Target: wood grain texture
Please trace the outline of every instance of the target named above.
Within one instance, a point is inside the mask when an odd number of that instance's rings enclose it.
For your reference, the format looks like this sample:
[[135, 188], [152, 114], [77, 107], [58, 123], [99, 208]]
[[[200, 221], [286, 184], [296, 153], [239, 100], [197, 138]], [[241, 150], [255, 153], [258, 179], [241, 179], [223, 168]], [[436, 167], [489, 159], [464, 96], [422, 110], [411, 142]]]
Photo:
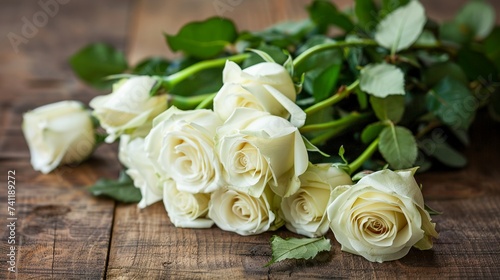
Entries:
[[[15, 169], [18, 189], [16, 207], [19, 220], [17, 237], [20, 244], [18, 254], [18, 275], [6, 272], [7, 230], [2, 226], [0, 247], [1, 279], [105, 279], [249, 279], [414, 278], [468, 278], [491, 279], [500, 278], [500, 175], [497, 164], [500, 153], [500, 126], [480, 114], [471, 131], [473, 145], [464, 149], [471, 163], [462, 170], [442, 170], [419, 175], [418, 180], [422, 185], [429, 205], [445, 214], [434, 218], [441, 236], [430, 251], [411, 250], [407, 256], [397, 261], [380, 264], [368, 262], [361, 257], [341, 252], [339, 244], [332, 242], [332, 251], [323, 253], [313, 261], [291, 260], [263, 268], [270, 258], [269, 238], [275, 233], [283, 237], [295, 235], [285, 230], [246, 237], [214, 228], [201, 230], [175, 228], [170, 222], [161, 202], [140, 211], [136, 205], [116, 204], [110, 200], [91, 197], [84, 188], [100, 177], [117, 177], [120, 166], [116, 159], [116, 146], [101, 146], [90, 161], [78, 166], [61, 167], [48, 176], [33, 171], [29, 163], [29, 154], [20, 127], [23, 112], [41, 105], [65, 99], [74, 99], [86, 102], [99, 93], [84, 86], [74, 77], [67, 63], [68, 56], [89, 42], [105, 41], [125, 51], [132, 63], [153, 55], [175, 57], [165, 45], [161, 32], [176, 33], [183, 24], [217, 15], [213, 0], [162, 1], [156, 0], [73, 1], [61, 6], [59, 12], [26, 44], [21, 45], [17, 54], [3, 36], [0, 43], [0, 174], [6, 175], [8, 170]], [[310, 0], [291, 0], [255, 1], [244, 0], [225, 15], [235, 21], [241, 30], [259, 30], [279, 21], [302, 19], [306, 14], [304, 7]], [[2, 2], [0, 13], [0, 33], [21, 32], [23, 16], [29, 18], [41, 9], [35, 0], [31, 3], [8, 0]], [[440, 1], [422, 0], [430, 17], [448, 20], [465, 1]], [[5, 191], [0, 191], [0, 204], [4, 210], [7, 195]], [[349, 6], [353, 1], [335, 0], [339, 7]], [[496, 11], [500, 16], [500, 2], [490, 0]], [[0, 219], [6, 221], [6, 211], [0, 209]], [[333, 234], [326, 236], [333, 240]]]
[[100, 177], [117, 177], [119, 166], [115, 158], [114, 147], [101, 147], [91, 160], [79, 166], [64, 166], [47, 175], [33, 171], [29, 161], [29, 152], [21, 131], [22, 113], [45, 104], [66, 99], [72, 99], [87, 102], [98, 93], [89, 89], [75, 78], [68, 65], [68, 57], [86, 44], [95, 41], [104, 41], [123, 49], [126, 41], [127, 24], [131, 1], [91, 1], [85, 2], [73, 1], [58, 6], [56, 14], [38, 27], [26, 43], [19, 45], [17, 54], [5, 35], [11, 32], [22, 35], [25, 18], [32, 23], [34, 15], [43, 11], [37, 1], [3, 1], [0, 10], [0, 62], [0, 169], [2, 189], [0, 193], [0, 218], [6, 225], [7, 211], [7, 170], [16, 170], [16, 217], [17, 273], [8, 273], [7, 268], [8, 250], [7, 237], [9, 233], [5, 225], [1, 227], [0, 258], [0, 279], [99, 279], [104, 277], [110, 239], [115, 202], [105, 199], [97, 199], [89, 194], [85, 186], [92, 184]]

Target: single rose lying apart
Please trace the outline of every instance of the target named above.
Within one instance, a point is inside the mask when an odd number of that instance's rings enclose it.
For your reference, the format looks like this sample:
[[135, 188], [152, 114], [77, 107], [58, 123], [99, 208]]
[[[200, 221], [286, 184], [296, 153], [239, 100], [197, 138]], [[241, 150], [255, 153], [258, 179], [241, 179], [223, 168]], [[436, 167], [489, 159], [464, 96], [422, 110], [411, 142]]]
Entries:
[[[156, 81], [149, 77], [135, 77], [119, 82], [111, 95], [95, 97], [90, 103], [94, 110], [93, 114], [108, 133], [107, 142], [120, 138], [119, 158], [143, 196], [138, 207], [142, 208], [162, 200], [172, 223], [177, 227], [206, 228], [216, 225], [222, 229], [244, 235], [259, 234], [285, 225], [290, 231], [310, 237], [324, 236], [330, 227], [344, 251], [360, 255], [371, 261], [379, 262], [398, 259], [406, 255], [411, 247], [426, 249], [432, 248], [432, 237], [438, 236], [424, 207], [422, 193], [413, 176], [414, 170], [398, 171], [383, 170], [367, 175], [354, 184], [342, 165], [310, 163], [307, 146], [298, 128], [304, 124], [305, 114], [295, 103], [295, 88], [290, 76], [283, 66], [269, 62], [258, 64], [242, 71], [236, 63], [228, 62], [224, 71], [224, 85], [214, 98], [214, 109], [181, 110], [173, 106], [167, 109], [167, 94], [149, 95]], [[31, 150], [33, 167], [47, 173], [60, 164], [81, 160], [89, 155], [95, 143], [90, 115], [76, 103], [67, 101], [63, 106], [59, 104], [48, 105], [25, 114], [23, 128]], [[80, 142], [87, 140], [89, 149], [75, 157], [75, 152]]]

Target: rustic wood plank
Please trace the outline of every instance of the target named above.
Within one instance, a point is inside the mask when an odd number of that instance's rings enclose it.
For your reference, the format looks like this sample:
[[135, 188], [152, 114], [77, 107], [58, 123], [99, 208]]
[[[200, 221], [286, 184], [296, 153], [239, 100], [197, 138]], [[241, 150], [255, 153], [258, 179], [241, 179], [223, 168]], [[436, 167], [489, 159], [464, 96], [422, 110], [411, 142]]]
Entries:
[[[491, 164], [500, 153], [499, 147], [493, 147], [484, 143], [500, 143], [499, 125], [483, 118], [471, 130], [473, 145], [467, 149], [467, 155], [471, 160], [470, 165], [462, 170], [432, 172], [417, 176], [424, 185], [424, 191], [430, 205], [445, 214], [435, 217], [441, 236], [431, 251], [411, 250], [408, 256], [400, 260], [381, 264], [367, 262], [361, 257], [341, 252], [338, 244], [334, 241], [332, 251], [321, 255], [313, 261], [294, 260], [282, 262], [267, 268], [262, 266], [270, 260], [269, 238], [275, 233], [283, 237], [296, 236], [286, 230], [254, 236], [244, 237], [215, 228], [202, 230], [174, 228], [170, 223], [161, 202], [142, 210], [133, 205], [119, 204], [116, 210], [107, 276], [111, 278], [128, 279], [144, 278], [205, 279], [221, 278], [225, 279], [258, 278], [279, 279], [290, 277], [301, 279], [336, 278], [344, 277], [351, 278], [500, 278], [500, 223], [499, 192], [500, 174], [496, 171], [498, 164]], [[129, 56], [134, 62], [151, 55], [176, 56], [167, 50], [161, 32], [174, 33], [186, 22], [203, 19], [215, 15], [212, 1], [191, 1], [181, 2], [140, 1], [137, 8], [134, 34], [130, 43]], [[279, 21], [299, 19], [306, 15], [302, 7], [310, 1], [267, 1], [263, 4], [255, 1], [243, 1], [241, 5], [224, 15], [234, 20], [241, 29], [257, 30]], [[429, 15], [450, 18], [464, 1], [429, 2], [423, 1], [428, 8]], [[334, 1], [342, 7], [352, 1]], [[500, 7], [499, 3], [493, 3], [499, 14]], [[334, 239], [330, 232], [327, 237]], [[496, 133], [484, 133], [492, 130]]]
[[[85, 186], [92, 184], [100, 177], [117, 177], [119, 167], [114, 150], [116, 146], [100, 147], [91, 160], [79, 166], [67, 166], [59, 168], [47, 176], [33, 170], [29, 162], [29, 152], [21, 131], [22, 113], [45, 104], [66, 99], [72, 99], [87, 102], [99, 92], [82, 85], [70, 70], [67, 61], [69, 56], [85, 45], [95, 41], [104, 41], [124, 49], [128, 27], [128, 13], [131, 1], [90, 1], [82, 2], [72, 1], [58, 7], [54, 17], [48, 17], [46, 24], [40, 25], [36, 33], [24, 44], [19, 45], [19, 52], [16, 53], [4, 35], [0, 41], [0, 111], [0, 171], [4, 188], [0, 193], [1, 206], [0, 218], [7, 222], [7, 170], [16, 170], [16, 239], [17, 273], [8, 273], [7, 268], [9, 245], [6, 240], [10, 233], [5, 225], [1, 229], [2, 241], [0, 247], [2, 268], [0, 274], [1, 279], [97, 279], [104, 278], [115, 203], [106, 199], [97, 199], [89, 194]], [[22, 36], [23, 16], [31, 21], [34, 15], [43, 11], [38, 1], [24, 2], [3, 0], [0, 12], [0, 34], [7, 35], [10, 31]]]

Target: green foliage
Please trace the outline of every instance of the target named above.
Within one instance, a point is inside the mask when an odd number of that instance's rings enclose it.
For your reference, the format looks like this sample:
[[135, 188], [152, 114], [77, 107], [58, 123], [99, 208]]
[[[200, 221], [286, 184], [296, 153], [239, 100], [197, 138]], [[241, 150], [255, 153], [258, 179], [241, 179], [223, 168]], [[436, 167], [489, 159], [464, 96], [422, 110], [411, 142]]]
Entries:
[[364, 128], [361, 134], [361, 139], [364, 144], [367, 144], [371, 142], [378, 137], [381, 132], [386, 126], [384, 123], [380, 122], [376, 122], [369, 125]]
[[460, 25], [464, 28], [464, 26], [471, 31], [475, 38], [480, 39], [484, 38], [490, 33], [493, 28], [495, 24], [495, 14], [494, 10], [492, 6], [483, 1], [474, 0], [467, 3], [465, 5], [459, 12], [456, 16], [454, 21]]
[[355, 14], [358, 20], [358, 24], [363, 30], [372, 31], [378, 23], [378, 10], [373, 0], [356, 0], [354, 8], [355, 10]]
[[390, 50], [394, 53], [407, 48], [415, 42], [419, 37], [426, 22], [425, 10], [419, 1], [411, 1], [410, 3], [395, 10], [388, 15], [378, 24], [375, 35], [375, 40], [381, 45]]
[[427, 86], [432, 87], [439, 83], [442, 79], [446, 77], [450, 77], [454, 79], [464, 85], [467, 85], [469, 81], [462, 68], [457, 64], [453, 62], [449, 61], [442, 62], [436, 63], [426, 68], [422, 76], [422, 80]]
[[382, 0], [381, 15], [383, 17], [388, 14], [401, 7], [402, 6], [406, 5], [411, 0]]
[[181, 51], [188, 55], [203, 59], [214, 57], [223, 51], [225, 47], [235, 41], [238, 33], [235, 26], [231, 20], [215, 17], [214, 17], [200, 22], [195, 22], [189, 23], [181, 28], [179, 32], [175, 35], [165, 35], [168, 44], [173, 51]]
[[384, 63], [379, 64], [370, 64], [361, 70], [360, 81], [360, 89], [374, 96], [382, 98], [391, 95], [405, 95], [404, 84], [404, 73], [398, 68], [396, 66]]
[[296, 238], [290, 238], [284, 239], [275, 235], [270, 239], [272, 251], [272, 260], [265, 265], [269, 266], [275, 263], [287, 259], [310, 259], [315, 257], [319, 252], [326, 251], [330, 251], [331, 247], [330, 240], [323, 237], [317, 238], [304, 238], [300, 239]]
[[119, 74], [127, 70], [128, 66], [124, 54], [120, 51], [109, 45], [102, 43], [94, 43], [96, 44], [91, 44], [85, 47], [70, 57], [70, 64], [73, 70], [77, 75], [81, 79], [88, 84], [100, 89], [106, 89], [111, 88], [113, 81], [107, 80], [105, 78], [114, 74]]
[[217, 68], [213, 68], [201, 71], [195, 74], [188, 77], [174, 86], [170, 91], [171, 94], [183, 96], [192, 96], [202, 94], [217, 92], [222, 86], [222, 73], [223, 67], [219, 67]]
[[370, 103], [376, 115], [379, 120], [384, 121], [388, 120], [394, 123], [398, 123], [403, 116], [405, 107], [404, 100], [404, 96], [395, 95], [391, 95], [384, 98], [374, 97], [376, 96], [370, 96]]
[[98, 180], [94, 185], [89, 188], [89, 191], [95, 196], [106, 196], [111, 198], [117, 201], [127, 203], [139, 202], [142, 198], [140, 190], [134, 186], [133, 181], [123, 170], [119, 176], [118, 180], [102, 179]]
[[354, 25], [350, 19], [347, 15], [339, 11], [335, 5], [329, 1], [323, 0], [315, 0], [311, 5], [307, 7], [311, 20], [322, 30], [326, 30], [329, 25], [333, 25], [342, 29], [347, 33], [354, 29]]
[[246, 59], [243, 63], [243, 64], [242, 68], [246, 68], [251, 66], [265, 61], [265, 59], [257, 52], [261, 52], [265, 54], [270, 57], [273, 61], [279, 64], [284, 64], [288, 57], [285, 54], [282, 49], [276, 46], [263, 44], [258, 47], [259, 48], [253, 49], [253, 50], [249, 58]]
[[159, 57], [153, 57], [151, 58], [145, 59], [140, 62], [135, 66], [133, 70], [132, 69], [133, 74], [142, 75], [148, 75], [150, 76], [159, 75], [159, 76], [167, 74], [167, 70], [170, 65], [169, 61], [163, 58]]
[[380, 134], [379, 151], [393, 169], [403, 169], [412, 167], [417, 159], [417, 153], [418, 151], [416, 141], [411, 131], [406, 128], [399, 126], [390, 125], [382, 130]]
[[483, 41], [483, 49], [484, 53], [495, 65], [497, 69], [497, 71], [500, 71], [500, 48], [497, 46], [500, 46], [500, 27], [495, 27], [488, 37]]
[[314, 24], [308, 19], [301, 21], [292, 21], [279, 23], [262, 31], [254, 32], [248, 32], [244, 33], [240, 36], [239, 41], [250, 43], [250, 47], [255, 47], [264, 42], [266, 44], [275, 46], [279, 48], [285, 49], [290, 46], [298, 44], [314, 29]]
[[473, 50], [470, 48], [465, 47], [460, 49], [457, 56], [457, 63], [464, 71], [469, 80], [475, 80], [491, 78], [496, 78], [498, 74], [497, 68], [493, 63], [483, 52]]
[[[305, 73], [304, 89], [308, 92], [312, 94], [316, 102], [323, 100], [331, 95], [333, 90], [336, 86], [338, 81], [343, 60], [341, 52], [337, 49], [328, 50], [312, 55], [295, 69], [295, 73], [300, 74]], [[334, 41], [322, 35], [318, 35], [310, 38], [298, 51], [299, 54], [312, 47], [322, 44], [334, 42]]]
[[459, 168], [464, 167], [467, 163], [467, 159], [461, 154], [445, 142], [441, 141], [432, 141], [431, 139], [427, 139], [428, 143], [430, 143], [429, 147], [427, 147], [425, 151], [427, 155], [436, 159], [443, 164], [450, 167]]
[[473, 119], [477, 106], [477, 102], [468, 88], [453, 78], [446, 77], [431, 90], [427, 93], [427, 106], [428, 110], [438, 117], [442, 122], [451, 127], [456, 129], [467, 130]]

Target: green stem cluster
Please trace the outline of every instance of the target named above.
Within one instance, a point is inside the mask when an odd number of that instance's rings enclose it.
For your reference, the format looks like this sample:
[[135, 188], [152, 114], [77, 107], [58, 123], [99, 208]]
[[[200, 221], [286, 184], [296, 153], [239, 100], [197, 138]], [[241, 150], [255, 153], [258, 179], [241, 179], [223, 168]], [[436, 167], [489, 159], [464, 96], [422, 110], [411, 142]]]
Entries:
[[294, 59], [293, 64], [294, 68], [298, 68], [303, 63], [310, 57], [315, 54], [319, 52], [331, 49], [347, 47], [364, 46], [375, 46], [379, 45], [373, 40], [367, 39], [363, 39], [361, 40], [357, 40], [349, 42], [345, 41], [341, 41], [321, 44], [310, 48], [302, 53]]
[[313, 105], [305, 109], [304, 112], [309, 116], [315, 113], [333, 105], [337, 103], [347, 97], [359, 84], [359, 80], [355, 80], [352, 84], [344, 88], [344, 89], [328, 98]]
[[170, 99], [169, 100], [169, 105], [175, 106], [179, 109], [184, 110], [198, 109], [205, 108], [207, 102], [210, 103], [213, 99], [216, 93], [211, 93], [207, 94], [189, 96], [169, 95]]
[[187, 78], [203, 70], [209, 69], [211, 68], [220, 67], [224, 66], [227, 60], [236, 62], [237, 63], [241, 62], [248, 58], [251, 55], [248, 53], [242, 53], [244, 54], [239, 54], [227, 57], [209, 60], [199, 62], [192, 65], [180, 71], [168, 76], [163, 78], [162, 85], [166, 90], [168, 90]]
[[349, 126], [362, 120], [369, 118], [373, 114], [369, 113], [362, 113], [354, 112], [349, 115], [333, 121], [323, 123], [306, 125], [300, 128], [299, 131], [302, 133], [306, 133], [323, 130], [331, 129], [335, 129], [340, 127]]

